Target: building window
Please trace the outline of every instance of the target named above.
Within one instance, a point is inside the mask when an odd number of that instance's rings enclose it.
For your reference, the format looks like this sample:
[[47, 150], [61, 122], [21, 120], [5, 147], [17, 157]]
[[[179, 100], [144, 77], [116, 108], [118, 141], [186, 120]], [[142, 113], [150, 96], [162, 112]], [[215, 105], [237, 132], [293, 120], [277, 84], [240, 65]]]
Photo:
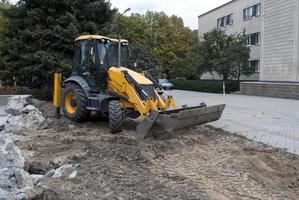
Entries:
[[217, 20], [217, 28], [223, 27], [222, 26], [222, 19], [223, 18]]
[[247, 20], [251, 18], [252, 16], [252, 12], [253, 14], [252, 10], [253, 12], [252, 7], [250, 7], [245, 9], [244, 8], [243, 15], [244, 15], [243, 18], [245, 20]]
[[256, 33], [248, 35], [246, 37], [246, 44], [249, 46], [256, 45], [260, 45], [261, 43], [261, 34], [259, 33]]
[[252, 68], [255, 69], [255, 73], [259, 73], [260, 71], [260, 60], [253, 60], [249, 61], [249, 65], [251, 69]]
[[260, 4], [256, 4], [254, 7], [254, 12], [255, 16], [260, 16], [261, 14], [261, 4], [259, 3]]
[[261, 4], [259, 4], [261, 3], [257, 4], [253, 6], [246, 8], [243, 10], [243, 18], [244, 20], [248, 20], [252, 18], [252, 17], [256, 17], [261, 15]]
[[217, 19], [217, 28], [225, 27], [233, 24], [232, 14], [230, 15], [228, 15], [224, 17]]

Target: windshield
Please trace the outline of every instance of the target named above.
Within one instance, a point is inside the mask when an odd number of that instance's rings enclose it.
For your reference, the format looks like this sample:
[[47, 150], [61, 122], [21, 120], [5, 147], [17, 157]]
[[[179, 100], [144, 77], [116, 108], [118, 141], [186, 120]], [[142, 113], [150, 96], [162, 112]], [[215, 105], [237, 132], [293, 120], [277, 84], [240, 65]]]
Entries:
[[108, 48], [108, 65], [109, 67], [114, 66], [118, 66], [118, 44], [112, 43], [111, 43]]
[[[119, 46], [118, 43], [111, 43], [108, 48], [108, 65], [109, 67], [114, 66], [118, 66], [118, 50]], [[121, 48], [121, 66], [126, 67], [130, 66], [129, 65], [129, 47], [128, 43], [122, 43]]]

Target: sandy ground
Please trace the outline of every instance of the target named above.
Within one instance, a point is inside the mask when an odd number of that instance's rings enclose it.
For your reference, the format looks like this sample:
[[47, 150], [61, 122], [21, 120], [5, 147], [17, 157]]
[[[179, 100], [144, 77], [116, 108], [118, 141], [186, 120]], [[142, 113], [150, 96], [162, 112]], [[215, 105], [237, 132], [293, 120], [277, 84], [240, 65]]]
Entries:
[[156, 139], [150, 138], [143, 141], [138, 141], [135, 136], [134, 125], [128, 126], [125, 131], [117, 135], [113, 135], [109, 133], [107, 122], [93, 121], [82, 124], [73, 123], [64, 118], [58, 120], [54, 119], [54, 110], [50, 103], [35, 101], [35, 105], [48, 116], [49, 129], [23, 133], [31, 140], [18, 142], [17, 144], [25, 156], [29, 172], [42, 174], [66, 164], [73, 164], [77, 173], [75, 177], [71, 178], [67, 176], [59, 178], [52, 177], [44, 180], [36, 186], [36, 191], [33, 199], [74, 200], [123, 199], [240, 199], [298, 199], [299, 193], [299, 157], [295, 155], [242, 138], [208, 126], [198, 127], [171, 136]]

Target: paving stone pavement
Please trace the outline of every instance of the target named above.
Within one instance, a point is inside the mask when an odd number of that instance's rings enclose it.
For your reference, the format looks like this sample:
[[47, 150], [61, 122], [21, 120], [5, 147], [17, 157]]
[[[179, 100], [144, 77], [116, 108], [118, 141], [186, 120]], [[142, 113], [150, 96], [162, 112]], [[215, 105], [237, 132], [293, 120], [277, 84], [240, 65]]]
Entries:
[[274, 98], [251, 96], [233, 94], [231, 95], [227, 95], [203, 93], [187, 91], [172, 90], [174, 91], [168, 92], [173, 95], [179, 105], [187, 104], [191, 106], [198, 105], [202, 102], [205, 102], [208, 106], [225, 103], [227, 105], [222, 117], [219, 121], [211, 123], [214, 127], [221, 128], [227, 131], [245, 136], [249, 139], [271, 145], [271, 146], [285, 149], [289, 152], [299, 155], [299, 100], [295, 100]]

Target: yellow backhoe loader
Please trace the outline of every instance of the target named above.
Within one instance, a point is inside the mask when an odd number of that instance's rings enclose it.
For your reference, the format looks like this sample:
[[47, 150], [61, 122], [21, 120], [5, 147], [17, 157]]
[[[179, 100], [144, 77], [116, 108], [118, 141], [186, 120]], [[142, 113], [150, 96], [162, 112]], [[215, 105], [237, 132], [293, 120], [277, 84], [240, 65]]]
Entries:
[[[55, 73], [54, 84], [54, 104], [58, 111], [62, 108], [65, 116], [74, 121], [81, 122], [86, 120], [89, 116], [91, 111], [95, 111], [109, 118], [109, 127], [112, 133], [117, 133], [122, 131], [123, 124], [126, 118], [139, 118], [142, 119], [136, 129], [138, 137], [143, 138], [153, 133], [155, 134], [165, 132], [171, 133], [174, 131], [218, 120], [221, 116], [226, 105], [220, 105], [208, 107], [203, 103], [195, 107], [185, 107], [178, 108], [172, 96], [168, 95], [159, 84], [156, 80], [146, 73], [138, 73], [128, 68], [128, 41], [122, 39], [121, 41], [98, 35], [85, 35], [75, 39], [74, 61], [73, 74], [63, 81], [61, 73]], [[122, 56], [119, 55], [120, 51]]]

